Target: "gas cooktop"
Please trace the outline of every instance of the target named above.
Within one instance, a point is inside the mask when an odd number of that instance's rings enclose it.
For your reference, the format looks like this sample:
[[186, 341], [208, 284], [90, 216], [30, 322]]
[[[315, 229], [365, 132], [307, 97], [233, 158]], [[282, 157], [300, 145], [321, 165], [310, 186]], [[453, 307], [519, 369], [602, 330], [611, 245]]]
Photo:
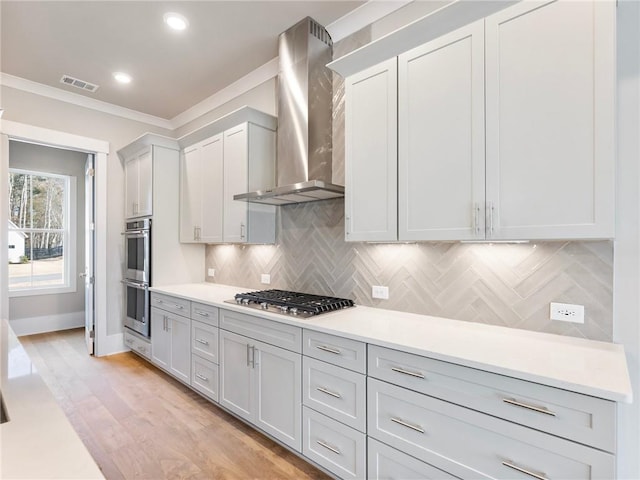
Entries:
[[303, 293], [273, 289], [268, 290], [249, 292], [236, 294], [234, 299], [227, 302], [275, 313], [285, 314], [304, 318], [329, 312], [351, 307], [355, 305], [352, 300], [326, 296], [315, 295]]

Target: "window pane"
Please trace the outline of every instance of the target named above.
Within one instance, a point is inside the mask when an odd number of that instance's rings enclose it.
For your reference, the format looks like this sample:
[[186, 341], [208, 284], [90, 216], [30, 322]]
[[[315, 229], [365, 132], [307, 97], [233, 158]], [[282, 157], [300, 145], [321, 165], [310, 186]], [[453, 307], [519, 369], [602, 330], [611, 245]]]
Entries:
[[8, 276], [9, 290], [22, 289], [31, 287], [32, 265], [29, 259], [30, 253], [30, 236], [19, 232], [9, 232], [9, 236], [17, 240], [15, 244], [17, 248], [11, 250], [18, 250], [15, 254], [11, 251], [9, 257]]
[[[65, 285], [64, 269], [65, 265], [63, 243], [61, 234], [43, 233], [32, 233], [25, 240], [25, 255], [20, 259], [21, 263], [9, 263], [9, 285], [11, 290], [57, 286]], [[40, 247], [40, 245], [49, 245], [49, 247]]]
[[30, 175], [19, 173], [9, 172], [9, 196], [10, 220], [19, 228], [31, 228], [30, 212], [31, 208], [30, 181]]
[[56, 229], [64, 228], [64, 203], [65, 181], [61, 178], [33, 175], [31, 179], [32, 185], [32, 202], [33, 228]]

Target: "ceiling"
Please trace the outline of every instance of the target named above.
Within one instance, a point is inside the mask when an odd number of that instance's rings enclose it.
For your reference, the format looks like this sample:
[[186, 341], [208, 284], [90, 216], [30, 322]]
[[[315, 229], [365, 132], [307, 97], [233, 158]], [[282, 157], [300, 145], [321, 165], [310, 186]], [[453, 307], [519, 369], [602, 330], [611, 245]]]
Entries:
[[[130, 1], [48, 1], [0, 0], [1, 35], [0, 70], [4, 73], [169, 120], [212, 95], [277, 56], [277, 35], [306, 16], [310, 16], [323, 25], [327, 25], [363, 4], [363, 1]], [[189, 20], [189, 28], [182, 32], [171, 31], [163, 22], [165, 12], [179, 12]], [[98, 85], [99, 89], [93, 94], [59, 82], [64, 74]], [[129, 85], [118, 84], [111, 75], [117, 71], [127, 72], [134, 78]]]

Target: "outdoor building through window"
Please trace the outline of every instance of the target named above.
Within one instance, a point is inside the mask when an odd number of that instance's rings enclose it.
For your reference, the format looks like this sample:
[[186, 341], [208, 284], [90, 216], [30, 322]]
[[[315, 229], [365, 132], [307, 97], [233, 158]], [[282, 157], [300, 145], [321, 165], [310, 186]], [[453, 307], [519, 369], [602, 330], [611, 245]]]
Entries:
[[71, 221], [71, 195], [72, 177], [61, 175], [13, 169], [9, 169], [9, 222], [8, 229], [9, 259], [8, 274], [9, 291], [12, 296], [48, 293], [61, 293], [74, 290], [75, 286], [71, 273], [71, 259], [73, 255], [71, 247], [72, 238], [70, 230]]

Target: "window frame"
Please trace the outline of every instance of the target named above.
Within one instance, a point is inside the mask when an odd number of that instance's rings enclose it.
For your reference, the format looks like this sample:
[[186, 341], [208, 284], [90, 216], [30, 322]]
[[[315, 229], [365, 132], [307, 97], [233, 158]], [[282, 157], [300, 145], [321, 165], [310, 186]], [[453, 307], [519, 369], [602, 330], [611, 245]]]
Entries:
[[[53, 295], [77, 292], [76, 274], [77, 270], [77, 252], [76, 248], [77, 228], [77, 177], [71, 175], [59, 174], [43, 171], [14, 168], [9, 168], [8, 173], [20, 174], [49, 177], [61, 179], [65, 182], [64, 209], [64, 224], [62, 229], [26, 228], [8, 228], [9, 232], [21, 232], [28, 234], [46, 232], [62, 232], [63, 238], [63, 252], [64, 264], [63, 277], [64, 283], [56, 286], [32, 286], [24, 288], [12, 289], [9, 282], [8, 287], [9, 298], [42, 295]], [[33, 278], [33, 266], [30, 273]]]

